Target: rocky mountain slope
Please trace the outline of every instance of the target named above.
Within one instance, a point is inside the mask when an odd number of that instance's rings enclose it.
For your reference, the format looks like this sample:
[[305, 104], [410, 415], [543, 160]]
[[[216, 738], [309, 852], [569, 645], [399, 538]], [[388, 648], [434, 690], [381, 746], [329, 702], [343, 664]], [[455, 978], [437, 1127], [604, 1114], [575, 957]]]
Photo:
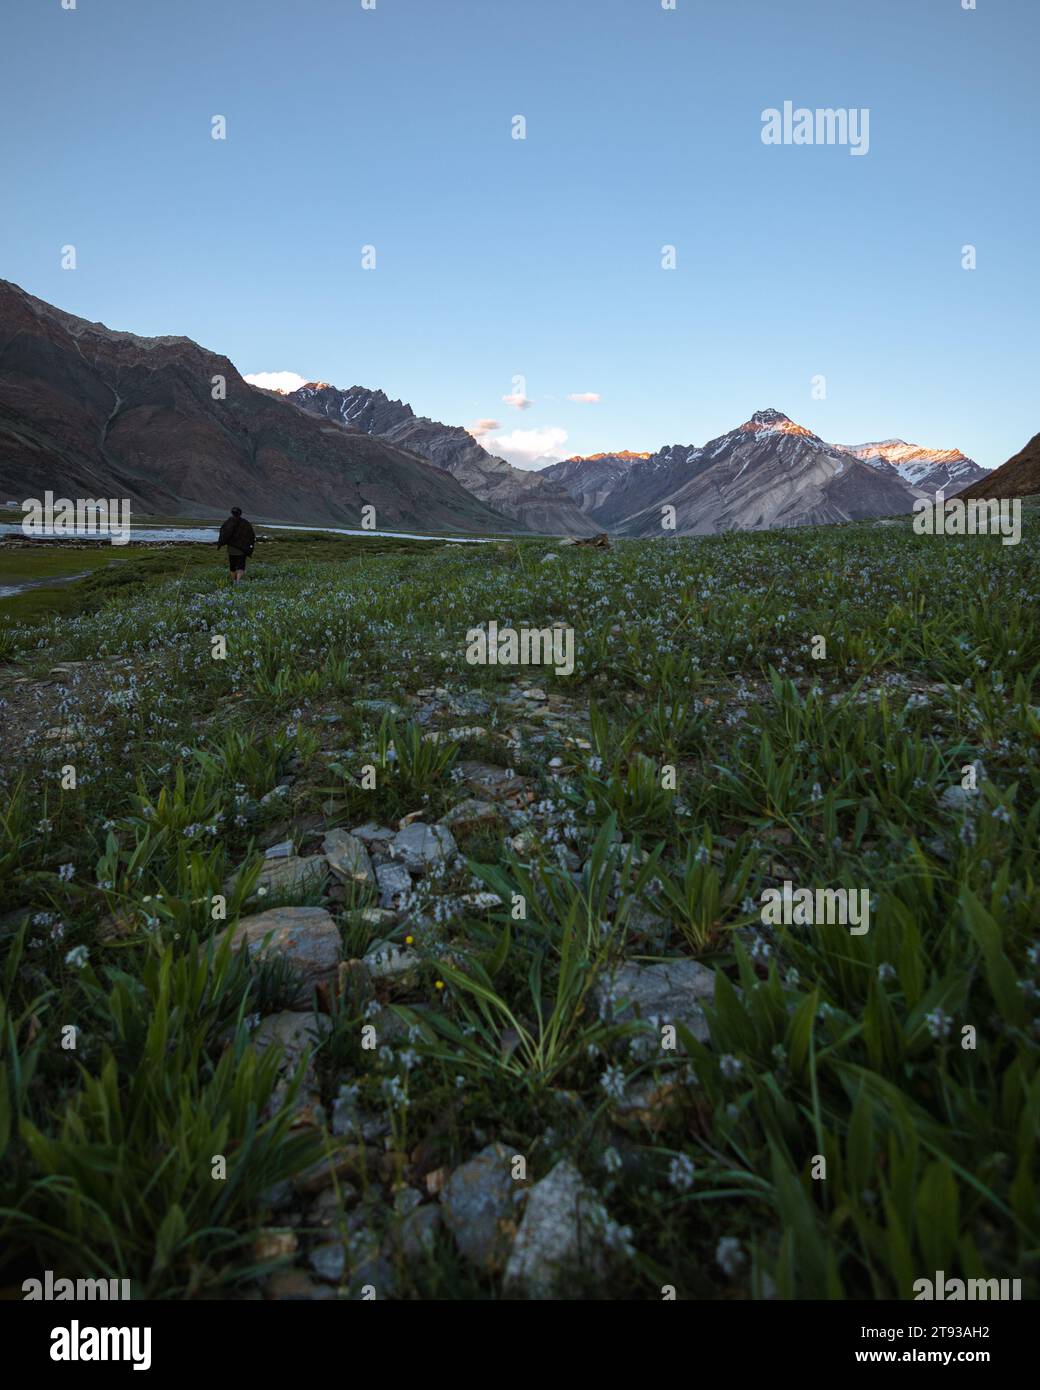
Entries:
[[[375, 505], [378, 527], [480, 532], [521, 530], [517, 523], [476, 498], [445, 471], [381, 439], [318, 420], [288, 400], [248, 385], [229, 360], [184, 337], [141, 337], [80, 319], [36, 298], [10, 282], [0, 280], [0, 493], [19, 501], [51, 490], [56, 496], [128, 498], [136, 509], [172, 515], [224, 515], [233, 502], [258, 519], [304, 523], [357, 525], [363, 504]], [[226, 399], [214, 399], [215, 377], [225, 382]]]
[[599, 529], [581, 510], [569, 493], [542, 470], [522, 470], [489, 453], [463, 428], [416, 416], [408, 404], [389, 399], [384, 392], [359, 386], [343, 389], [315, 381], [292, 392], [287, 397], [305, 410], [417, 454], [448, 473], [476, 497], [533, 531], [555, 534], [588, 535]]
[[987, 470], [958, 450], [938, 450], [916, 445], [896, 439], [858, 445], [841, 445], [837, 447], [882, 470], [893, 466], [904, 481], [914, 488], [933, 494], [940, 490], [949, 495], [987, 475]]
[[966, 499], [987, 497], [999, 499], [1031, 496], [1040, 494], [1040, 432], [1019, 452], [998, 468], [986, 474], [984, 478], [974, 482], [957, 495]]
[[739, 427], [701, 446], [670, 445], [649, 456], [611, 455], [569, 460], [543, 471], [562, 483], [600, 525], [626, 535], [645, 536], [662, 535], [662, 508], [668, 503], [676, 508], [676, 533], [695, 534], [836, 522], [911, 511], [917, 493], [895, 468], [874, 466], [821, 439], [777, 410], [762, 410]]

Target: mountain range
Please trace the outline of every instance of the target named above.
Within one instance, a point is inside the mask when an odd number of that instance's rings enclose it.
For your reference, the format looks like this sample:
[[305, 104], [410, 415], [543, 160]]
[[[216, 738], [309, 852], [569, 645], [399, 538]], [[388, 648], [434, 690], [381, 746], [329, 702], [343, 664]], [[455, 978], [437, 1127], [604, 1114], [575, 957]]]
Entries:
[[476, 497], [532, 531], [590, 536], [600, 529], [588, 518], [565, 490], [539, 471], [519, 469], [486, 451], [467, 430], [416, 416], [410, 406], [398, 400], [391, 400], [381, 391], [355, 386], [342, 390], [324, 382], [312, 382], [288, 394], [287, 398], [309, 412], [413, 452], [451, 475]]
[[321, 420], [290, 401], [247, 384], [230, 361], [184, 337], [141, 337], [67, 314], [0, 279], [0, 494], [19, 501], [51, 490], [56, 496], [127, 498], [135, 510], [167, 515], [224, 516], [233, 502], [257, 519], [312, 524], [359, 525], [362, 505], [374, 505], [379, 528], [491, 532], [524, 530], [524, 526], [480, 500], [442, 469], [375, 436]]
[[758, 410], [748, 421], [702, 446], [669, 445], [650, 455], [612, 454], [570, 458], [542, 471], [569, 491], [578, 504], [605, 529], [632, 536], [659, 536], [666, 504], [675, 508], [675, 530], [680, 534], [704, 534], [733, 529], [762, 529], [853, 520], [912, 511], [915, 500], [944, 487], [952, 492], [987, 474], [981, 467], [958, 451], [929, 450], [897, 440], [854, 446], [829, 444], [776, 409]]
[[249, 384], [228, 359], [184, 337], [145, 338], [75, 317], [0, 279], [0, 494], [18, 500], [50, 490], [58, 497], [127, 497], [135, 509], [159, 514], [217, 516], [236, 503], [258, 520], [357, 526], [364, 504], [375, 505], [378, 527], [467, 532], [532, 532], [581, 536], [604, 530], [632, 538], [821, 524], [909, 513], [918, 499], [938, 492], [1000, 496], [993, 486], [1040, 488], [1039, 436], [1002, 468], [990, 474], [958, 450], [934, 450], [895, 439], [856, 445], [832, 445], [776, 409], [759, 410], [742, 424], [702, 445], [670, 444], [650, 454], [625, 451], [571, 457], [538, 470], [524, 470], [489, 452], [468, 430], [423, 417], [378, 389], [314, 381], [286, 394]]

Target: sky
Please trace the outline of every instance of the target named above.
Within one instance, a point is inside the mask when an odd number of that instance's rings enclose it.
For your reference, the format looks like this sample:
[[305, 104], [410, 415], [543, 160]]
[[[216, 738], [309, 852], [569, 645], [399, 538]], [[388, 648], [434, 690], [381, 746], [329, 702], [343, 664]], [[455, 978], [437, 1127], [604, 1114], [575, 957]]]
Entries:
[[[1040, 429], [1037, 104], [1038, 0], [868, 0], [673, 0], [542, 0], [108, 0], [4, 0], [0, 29], [0, 275], [74, 314], [143, 335], [183, 334], [231, 358], [240, 371], [379, 388], [435, 419], [471, 427], [488, 447], [525, 467], [587, 453], [703, 443], [771, 406], [837, 444], [897, 437], [999, 465]], [[785, 104], [853, 113], [863, 154], [848, 143], [764, 143], [765, 112]], [[62, 268], [64, 246], [75, 247], [75, 269]]]

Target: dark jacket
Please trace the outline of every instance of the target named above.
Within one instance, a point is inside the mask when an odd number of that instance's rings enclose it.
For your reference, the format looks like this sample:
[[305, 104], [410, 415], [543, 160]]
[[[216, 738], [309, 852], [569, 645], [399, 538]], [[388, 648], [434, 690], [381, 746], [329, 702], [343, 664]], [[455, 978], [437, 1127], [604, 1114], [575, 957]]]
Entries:
[[252, 553], [256, 539], [254, 530], [249, 522], [243, 517], [232, 516], [225, 520], [221, 527], [216, 546], [220, 548], [226, 545], [231, 550], [237, 550], [248, 554]]

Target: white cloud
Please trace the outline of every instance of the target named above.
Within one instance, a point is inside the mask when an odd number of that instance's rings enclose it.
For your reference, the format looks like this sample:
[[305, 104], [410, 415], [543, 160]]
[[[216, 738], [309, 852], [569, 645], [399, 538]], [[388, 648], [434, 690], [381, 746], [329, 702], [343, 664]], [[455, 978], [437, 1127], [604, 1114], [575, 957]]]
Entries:
[[295, 373], [286, 371], [278, 372], [264, 372], [244, 375], [244, 380], [248, 383], [261, 388], [278, 391], [284, 394], [298, 389], [307, 383], [307, 379]]
[[479, 439], [490, 432], [501, 428], [500, 422], [494, 419], [485, 418], [476, 421], [466, 427], [468, 432], [475, 437]]
[[530, 470], [543, 467], [567, 457], [567, 452], [563, 447], [568, 437], [567, 431], [559, 427], [546, 427], [539, 429], [515, 430], [508, 434], [482, 439], [484, 447], [517, 467]]
[[522, 410], [528, 409], [533, 405], [533, 401], [524, 394], [514, 393], [502, 397], [503, 402], [514, 408]]
[[568, 395], [567, 399], [572, 402], [581, 403], [599, 403], [601, 400], [601, 394], [594, 392], [586, 392], [582, 393], [572, 393]]

